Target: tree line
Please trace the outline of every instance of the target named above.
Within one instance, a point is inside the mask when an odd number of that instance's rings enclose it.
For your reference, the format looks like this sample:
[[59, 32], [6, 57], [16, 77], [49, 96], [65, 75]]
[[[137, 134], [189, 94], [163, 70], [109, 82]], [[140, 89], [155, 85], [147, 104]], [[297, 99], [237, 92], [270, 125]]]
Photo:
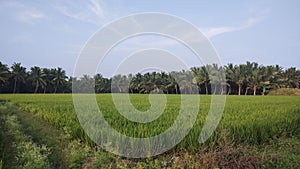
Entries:
[[74, 77], [68, 77], [65, 70], [61, 68], [41, 68], [37, 66], [31, 67], [29, 71], [19, 63], [13, 63], [11, 67], [0, 62], [0, 93], [72, 93], [72, 84], [76, 92], [85, 92], [87, 87], [95, 86], [95, 93], [141, 93], [145, 94], [160, 90], [158, 91], [168, 94], [190, 94], [194, 93], [205, 94], [211, 94], [264, 95], [273, 89], [286, 88], [299, 88], [300, 84], [300, 71], [293, 67], [284, 69], [278, 65], [270, 65], [266, 66], [253, 62], [247, 62], [244, 64], [235, 65], [230, 63], [224, 66], [219, 66], [215, 64], [198, 67], [193, 67], [188, 70], [177, 71], [173, 71], [169, 73], [161, 72], [150, 72], [143, 74], [139, 73], [126, 75], [116, 75], [111, 78], [104, 78], [101, 74], [97, 74], [93, 77], [86, 75], [78, 78]]

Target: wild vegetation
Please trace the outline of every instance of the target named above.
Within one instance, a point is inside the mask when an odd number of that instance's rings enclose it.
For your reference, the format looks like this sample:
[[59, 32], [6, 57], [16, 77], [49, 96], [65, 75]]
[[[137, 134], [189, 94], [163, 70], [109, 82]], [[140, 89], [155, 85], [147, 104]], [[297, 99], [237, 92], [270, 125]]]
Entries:
[[[1, 132], [1, 150], [2, 154], [1, 161], [1, 168], [35, 168], [40, 169], [49, 168], [50, 164], [48, 158], [50, 153], [50, 149], [48, 149], [46, 145], [38, 145], [33, 142], [30, 136], [29, 136], [22, 131], [20, 123], [12, 109], [10, 109], [11, 105], [7, 104], [3, 104], [1, 101], [0, 110]], [[2, 165], [2, 160], [6, 161]]]
[[[67, 77], [66, 71], [61, 68], [41, 68], [36, 66], [31, 67], [29, 71], [19, 63], [15, 63], [9, 68], [7, 65], [0, 62], [0, 93], [72, 93], [72, 82], [76, 82], [79, 91], [85, 88], [95, 82], [95, 92], [98, 93], [129, 93], [140, 93], [147, 94], [159, 87], [164, 93], [175, 94], [183, 94], [196, 93], [191, 91], [197, 90], [197, 93], [204, 94], [225, 94], [224, 91], [227, 91], [227, 94], [248, 95], [264, 95], [269, 93], [269, 91], [282, 88], [299, 88], [300, 80], [300, 71], [293, 67], [284, 69], [278, 65], [272, 66], [273, 65], [264, 66], [254, 62], [248, 62], [239, 65], [229, 64], [224, 66], [220, 66], [215, 64], [198, 67], [193, 67], [189, 70], [175, 71], [169, 73], [161, 72], [154, 72], [142, 74], [117, 75], [111, 78], [104, 78], [101, 74], [97, 74], [93, 77], [86, 75], [82, 77]], [[224, 82], [227, 90], [217, 90], [215, 88], [220, 81]], [[224, 72], [226, 75], [226, 79], [220, 79], [217, 72]], [[117, 85], [113, 85], [112, 81], [118, 81]], [[177, 77], [176, 81], [173, 77]]]
[[[210, 100], [211, 96], [199, 95], [191, 95], [188, 97], [200, 97], [200, 105], [199, 114], [193, 128], [187, 136], [175, 147], [166, 153], [157, 157], [145, 159], [131, 159], [121, 158], [104, 151], [89, 139], [78, 122], [72, 101], [72, 96], [67, 94], [25, 95], [24, 94], [6, 95], [2, 94], [0, 99], [4, 101], [9, 101], [38, 118], [45, 123], [48, 123], [67, 135], [69, 140], [65, 146], [68, 151], [65, 156], [65, 160], [67, 161], [66, 168], [79, 168], [83, 167], [108, 168], [181, 168], [197, 168], [201, 167], [206, 168], [213, 168], [217, 167], [228, 168], [299, 168], [300, 155], [300, 108], [299, 104], [300, 98], [296, 96], [269, 96], [263, 97], [259, 96], [255, 97], [245, 96], [228, 96], [223, 116], [217, 129], [205, 144], [198, 144], [198, 137], [201, 130], [210, 106]], [[116, 130], [129, 136], [138, 137], [146, 137], [158, 134], [170, 127], [177, 116], [180, 106], [180, 95], [167, 95], [167, 104], [164, 113], [157, 119], [150, 123], [144, 124], [140, 124], [129, 121], [119, 114], [114, 106], [111, 94], [100, 94], [96, 96], [100, 108], [106, 119]], [[132, 94], [130, 96], [132, 104], [138, 109], [143, 111], [149, 108], [149, 104], [148, 95]], [[16, 114], [22, 119], [24, 119], [20, 114]]]

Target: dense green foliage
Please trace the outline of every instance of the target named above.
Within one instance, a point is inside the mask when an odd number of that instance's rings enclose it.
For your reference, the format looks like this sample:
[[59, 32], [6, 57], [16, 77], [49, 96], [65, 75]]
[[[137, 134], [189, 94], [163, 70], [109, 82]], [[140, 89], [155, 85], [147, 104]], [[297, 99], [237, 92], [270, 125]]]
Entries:
[[[84, 91], [88, 86], [95, 85], [95, 92], [98, 93], [142, 93], [147, 94], [159, 87], [164, 93], [173, 94], [177, 94], [182, 93], [187, 94], [192, 93], [209, 94], [213, 93], [218, 94], [225, 94], [225, 90], [229, 94], [251, 94], [255, 95], [257, 94], [266, 95], [271, 89], [286, 88], [299, 88], [300, 80], [300, 71], [293, 67], [284, 70], [281, 66], [260, 66], [256, 63], [245, 62], [246, 64], [235, 65], [231, 64], [224, 66], [212, 65], [208, 65], [200, 67], [193, 67], [189, 70], [175, 71], [169, 73], [159, 72], [149, 72], [144, 74], [128, 75], [117, 75], [111, 78], [104, 78], [101, 74], [97, 74], [93, 77], [86, 75], [82, 77], [67, 77], [65, 71], [60, 68], [51, 69], [34, 66], [28, 71], [19, 63], [14, 63], [9, 70], [7, 65], [0, 63], [0, 93], [68, 93], [72, 92], [72, 84], [76, 83], [77, 92]], [[226, 79], [221, 78], [218, 72], [224, 72], [226, 75]], [[225, 88], [216, 88], [222, 84]], [[115, 81], [118, 83], [113, 83]]]

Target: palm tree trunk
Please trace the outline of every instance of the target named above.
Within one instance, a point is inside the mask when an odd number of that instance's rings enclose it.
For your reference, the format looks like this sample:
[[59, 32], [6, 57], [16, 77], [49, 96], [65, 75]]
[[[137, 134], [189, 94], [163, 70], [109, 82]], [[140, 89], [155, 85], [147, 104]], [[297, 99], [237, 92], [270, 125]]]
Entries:
[[176, 94], [178, 94], [177, 83], [175, 86], [175, 90]]
[[39, 86], [37, 82], [35, 89], [34, 94], [36, 94]]
[[216, 94], [217, 86], [217, 84], [215, 84], [214, 87], [214, 94]]
[[245, 95], [247, 95], [249, 89], [250, 88], [246, 87]]
[[238, 84], [238, 95], [241, 95], [241, 86], [242, 88], [241, 84]]
[[262, 94], [264, 97], [266, 89], [266, 88], [267, 87], [263, 86], [263, 90]]
[[223, 86], [221, 86], [220, 96], [221, 95], [223, 95]]
[[54, 92], [55, 94], [57, 91], [58, 84], [56, 84]]
[[205, 85], [206, 95], [208, 95], [208, 89], [207, 82], [205, 82]]
[[257, 86], [254, 86], [253, 88], [254, 92], [253, 95], [256, 95]]
[[13, 93], [16, 93], [17, 81], [15, 78], [14, 87]]
[[231, 93], [231, 87], [229, 87], [228, 90], [228, 95], [232, 94]]

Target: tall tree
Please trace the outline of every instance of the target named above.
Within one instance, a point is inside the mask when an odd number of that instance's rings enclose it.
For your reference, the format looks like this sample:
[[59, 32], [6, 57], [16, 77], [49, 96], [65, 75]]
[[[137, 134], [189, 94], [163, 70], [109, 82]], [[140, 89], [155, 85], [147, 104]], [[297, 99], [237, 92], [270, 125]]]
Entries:
[[36, 66], [35, 66], [31, 68], [30, 77], [30, 79], [34, 82], [32, 83], [36, 86], [35, 87], [34, 93], [37, 93], [39, 87], [41, 86], [43, 89], [46, 85], [46, 83], [43, 78], [44, 78], [45, 74], [43, 73], [41, 68]]
[[248, 80], [250, 85], [253, 89], [253, 95], [256, 95], [257, 91], [257, 90], [262, 84], [263, 73], [261, 68], [260, 66], [259, 68], [257, 63], [254, 63], [253, 66], [253, 68], [251, 72], [251, 76], [246, 78], [248, 79], [246, 80]]
[[0, 87], [2, 87], [7, 81], [9, 77], [9, 72], [10, 74], [8, 66], [6, 64], [2, 64], [2, 62], [0, 62]]
[[262, 93], [262, 95], [266, 95], [267, 94], [267, 90], [270, 89], [271, 86], [273, 81], [274, 81], [276, 75], [278, 74], [277, 69], [276, 67], [272, 66], [264, 66], [263, 68], [262, 66], [260, 73], [262, 76], [261, 82], [263, 90]]
[[300, 82], [299, 75], [299, 71], [297, 71], [295, 67], [291, 67], [287, 69], [284, 73], [285, 77], [285, 81], [286, 87], [291, 88], [299, 88], [299, 80]]
[[17, 92], [17, 88], [19, 83], [25, 83], [26, 73], [26, 68], [22, 66], [21, 67], [21, 63], [13, 63], [12, 67], [11, 65], [12, 73], [13, 74], [11, 74], [14, 81], [14, 86], [13, 93], [16, 93]]
[[178, 75], [178, 72], [173, 71], [169, 73], [168, 79], [169, 83], [169, 87], [170, 87], [173, 93], [174, 93], [175, 90], [175, 94], [176, 94], [180, 93], [178, 92], [179, 88], [177, 80], [179, 79], [177, 79]]
[[64, 69], [63, 71], [62, 68], [58, 67], [59, 68], [55, 69], [54, 70], [53, 82], [55, 86], [54, 91], [54, 93], [56, 93], [59, 86], [64, 85], [66, 83], [66, 79], [67, 77]]
[[107, 93], [106, 88], [108, 88], [106, 84], [105, 78], [100, 74], [96, 74], [94, 77], [95, 83], [95, 92], [98, 93]]
[[[47, 68], [43, 68], [42, 70], [43, 74], [44, 74], [43, 79], [45, 83], [44, 92], [45, 93], [49, 92], [48, 90], [50, 89], [51, 85], [53, 85], [53, 82], [52, 81], [54, 77], [54, 72], [55, 72], [53, 68], [52, 70]], [[51, 87], [53, 88], [55, 87]]]
[[205, 89], [205, 94], [207, 95], [209, 93], [208, 88], [208, 86], [210, 79], [207, 69], [208, 66], [203, 66], [199, 67], [195, 67], [191, 68], [191, 72], [192, 71], [194, 76], [193, 81], [194, 83], [198, 85], [199, 89], [201, 89], [201, 85], [204, 85]]
[[226, 70], [228, 79], [237, 84], [238, 88], [238, 95], [241, 95], [242, 86], [244, 82], [245, 78], [245, 66], [241, 64], [242, 65], [237, 65], [233, 66], [233, 63], [232, 65], [231, 63], [226, 66]]

